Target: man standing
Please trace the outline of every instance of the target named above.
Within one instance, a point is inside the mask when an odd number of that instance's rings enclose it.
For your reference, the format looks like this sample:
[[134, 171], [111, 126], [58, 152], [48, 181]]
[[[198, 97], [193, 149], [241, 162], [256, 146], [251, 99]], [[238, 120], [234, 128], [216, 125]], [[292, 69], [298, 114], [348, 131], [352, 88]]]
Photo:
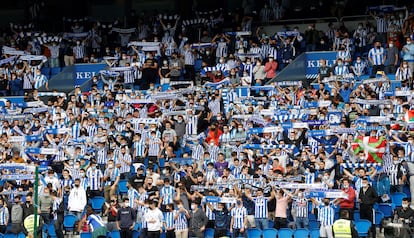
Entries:
[[130, 203], [128, 198], [124, 198], [123, 201], [122, 207], [118, 209], [117, 218], [117, 227], [120, 232], [120, 234], [121, 238], [127, 238], [132, 237], [132, 230], [134, 229], [136, 217], [136, 211], [132, 208], [130, 207]]
[[46, 76], [42, 74], [40, 69], [36, 69], [36, 71], [34, 79], [34, 88], [37, 89], [38, 89], [44, 85], [45, 85], [46, 90], [48, 90], [48, 80]]
[[164, 220], [162, 212], [157, 208], [158, 202], [159, 201], [153, 200], [150, 204], [149, 210], [144, 214], [145, 220], [147, 223], [147, 231], [148, 229], [147, 236], [149, 238], [159, 238], [162, 231], [163, 221]]
[[385, 51], [383, 47], [381, 47], [381, 43], [378, 41], [377, 40], [374, 44], [374, 48], [370, 49], [369, 53], [368, 54], [368, 58], [371, 63], [373, 67], [372, 68], [371, 77], [375, 77], [377, 71], [383, 71], [386, 58]]
[[205, 213], [202, 209], [199, 209], [200, 202], [198, 201], [193, 201], [191, 205], [191, 210], [192, 210], [190, 218], [190, 237], [204, 238], [204, 231], [206, 226], [208, 222], [208, 219]]
[[402, 50], [403, 54], [403, 60], [408, 62], [408, 65], [411, 70], [414, 71], [414, 45], [410, 37], [407, 37], [406, 40], [406, 45], [404, 45]]
[[386, 51], [386, 56], [385, 73], [388, 74], [394, 74], [398, 65], [399, 57], [399, 51], [397, 47], [395, 46], [393, 41], [391, 39], [388, 43], [388, 47]]
[[254, 201], [255, 207], [254, 212], [255, 210], [255, 215], [254, 215], [256, 226], [256, 228], [262, 229], [263, 230], [268, 228], [268, 201], [269, 201], [275, 198], [275, 193], [273, 189], [271, 192], [271, 196], [269, 197], [264, 197], [263, 189], [262, 188], [258, 188], [256, 193], [256, 197], [251, 197], [250, 193], [245, 193], [246, 197], [251, 200]]
[[70, 192], [68, 200], [68, 211], [73, 214], [77, 216], [80, 221], [81, 217], [81, 216], [84, 209], [87, 203], [86, 191], [80, 185], [80, 179], [75, 179], [75, 186]]
[[371, 229], [371, 237], [375, 238], [376, 236], [376, 227], [374, 223], [373, 222], [373, 206], [376, 202], [378, 200], [378, 196], [377, 193], [374, 189], [374, 188], [369, 185], [368, 180], [365, 176], [362, 180], [362, 190], [361, 188], [359, 193], [360, 213], [360, 218], [369, 220], [372, 224]]
[[243, 205], [241, 197], [237, 199], [236, 204], [238, 205], [231, 210], [230, 233], [232, 233], [232, 234], [234, 238], [238, 237], [242, 234], [246, 238], [245, 229], [247, 226], [247, 211], [245, 207]]

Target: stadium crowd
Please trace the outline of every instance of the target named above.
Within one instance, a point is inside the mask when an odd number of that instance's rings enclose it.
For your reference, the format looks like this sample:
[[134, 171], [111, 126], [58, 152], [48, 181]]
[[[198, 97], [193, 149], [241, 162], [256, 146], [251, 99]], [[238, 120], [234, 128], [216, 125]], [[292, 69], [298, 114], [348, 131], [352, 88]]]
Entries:
[[[37, 209], [50, 235], [64, 238], [64, 219], [80, 220], [77, 230], [92, 233], [94, 238], [118, 230], [122, 238], [138, 234], [142, 237], [159, 237], [162, 232], [168, 237], [202, 237], [213, 229], [215, 237], [247, 235], [248, 229], [255, 228], [264, 231], [273, 228], [281, 232], [284, 228], [318, 230], [320, 237], [333, 237], [334, 223], [340, 211], [347, 211], [351, 220], [368, 219], [372, 224], [369, 235], [376, 237], [376, 213], [386, 206], [394, 208], [397, 219], [410, 225], [414, 200], [408, 199], [414, 188], [412, 163], [414, 158], [412, 124], [408, 124], [414, 116], [412, 102], [414, 55], [412, 11], [408, 10], [386, 13], [371, 12], [378, 25], [360, 23], [356, 29], [347, 29], [344, 23], [330, 24], [328, 32], [318, 31], [312, 23], [303, 33], [296, 27], [274, 34], [252, 25], [252, 19], [245, 16], [233, 32], [220, 29], [220, 17], [201, 30], [199, 40], [188, 22], [177, 17], [154, 16], [152, 23], [141, 21], [133, 29], [111, 28], [79, 21], [73, 24], [71, 32], [51, 37], [20, 31], [2, 35], [3, 53], [0, 69], [0, 93], [4, 96], [25, 96], [25, 103], [20, 105], [4, 99], [0, 151], [2, 174], [0, 208], [0, 233], [27, 233], [22, 222]], [[70, 96], [49, 88], [44, 69], [83, 63], [92, 63], [105, 62], [109, 67], [92, 78], [91, 90], [83, 92], [78, 86]], [[336, 63], [329, 65], [321, 58], [318, 78], [296, 82], [271, 81], [280, 70], [291, 64], [300, 53], [321, 50], [337, 51]], [[38, 208], [34, 206], [34, 179], [29, 176], [32, 164], [45, 168], [39, 180]], [[391, 88], [394, 76], [401, 86]]]

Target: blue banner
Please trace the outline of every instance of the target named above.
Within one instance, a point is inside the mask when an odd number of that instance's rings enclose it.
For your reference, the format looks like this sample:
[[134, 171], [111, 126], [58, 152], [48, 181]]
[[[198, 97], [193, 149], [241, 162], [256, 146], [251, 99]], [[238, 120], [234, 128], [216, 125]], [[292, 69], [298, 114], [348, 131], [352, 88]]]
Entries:
[[104, 69], [108, 65], [104, 64], [76, 64], [74, 68], [74, 73], [75, 85], [73, 86], [79, 86], [83, 84], [88, 80], [99, 73], [99, 71]]
[[309, 131], [308, 132], [308, 136], [311, 137], [317, 137], [324, 136], [326, 135], [326, 131], [324, 130], [311, 130]]
[[320, 66], [320, 60], [323, 59], [327, 60], [327, 65], [330, 67], [335, 64], [336, 58], [336, 52], [334, 51], [326, 51], [322, 52], [307, 52], [306, 55], [306, 78], [309, 79], [316, 79], [318, 75], [318, 70]]
[[328, 112], [327, 116], [328, 118], [329, 124], [332, 125], [339, 125], [341, 123], [342, 117], [342, 112]]

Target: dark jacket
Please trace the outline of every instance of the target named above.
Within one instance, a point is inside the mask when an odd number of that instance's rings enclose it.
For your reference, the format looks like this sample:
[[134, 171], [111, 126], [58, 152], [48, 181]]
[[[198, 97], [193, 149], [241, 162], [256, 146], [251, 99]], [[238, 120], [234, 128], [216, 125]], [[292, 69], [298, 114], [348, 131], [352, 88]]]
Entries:
[[364, 189], [362, 187], [360, 190], [359, 194], [360, 204], [363, 205], [367, 205], [371, 206], [375, 204], [378, 200], [378, 196], [377, 193], [374, 188], [369, 185], [368, 184], [368, 188], [364, 193]]
[[194, 213], [191, 213], [190, 224], [190, 230], [193, 231], [199, 231], [201, 227], [206, 226], [208, 222], [208, 219], [205, 213], [202, 209], [196, 209], [198, 210]]
[[134, 209], [129, 207], [123, 207], [119, 209], [118, 208], [117, 220], [119, 223], [120, 228], [123, 229], [131, 227], [134, 223], [136, 219], [136, 213]]

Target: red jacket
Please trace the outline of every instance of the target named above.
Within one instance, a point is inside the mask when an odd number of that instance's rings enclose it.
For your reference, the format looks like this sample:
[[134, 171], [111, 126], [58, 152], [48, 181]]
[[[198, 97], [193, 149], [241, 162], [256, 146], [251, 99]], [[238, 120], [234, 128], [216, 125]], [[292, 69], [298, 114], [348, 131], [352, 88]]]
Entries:
[[348, 198], [343, 198], [340, 203], [340, 208], [352, 208], [352, 210], [355, 206], [355, 196], [356, 198], [355, 190], [351, 187], [349, 187], [347, 192], [345, 189], [343, 189], [341, 190], [348, 194]]
[[276, 61], [274, 60], [271, 62], [267, 62], [265, 65], [265, 70], [267, 79], [268, 78], [274, 78], [276, 75], [276, 70], [278, 65]]

